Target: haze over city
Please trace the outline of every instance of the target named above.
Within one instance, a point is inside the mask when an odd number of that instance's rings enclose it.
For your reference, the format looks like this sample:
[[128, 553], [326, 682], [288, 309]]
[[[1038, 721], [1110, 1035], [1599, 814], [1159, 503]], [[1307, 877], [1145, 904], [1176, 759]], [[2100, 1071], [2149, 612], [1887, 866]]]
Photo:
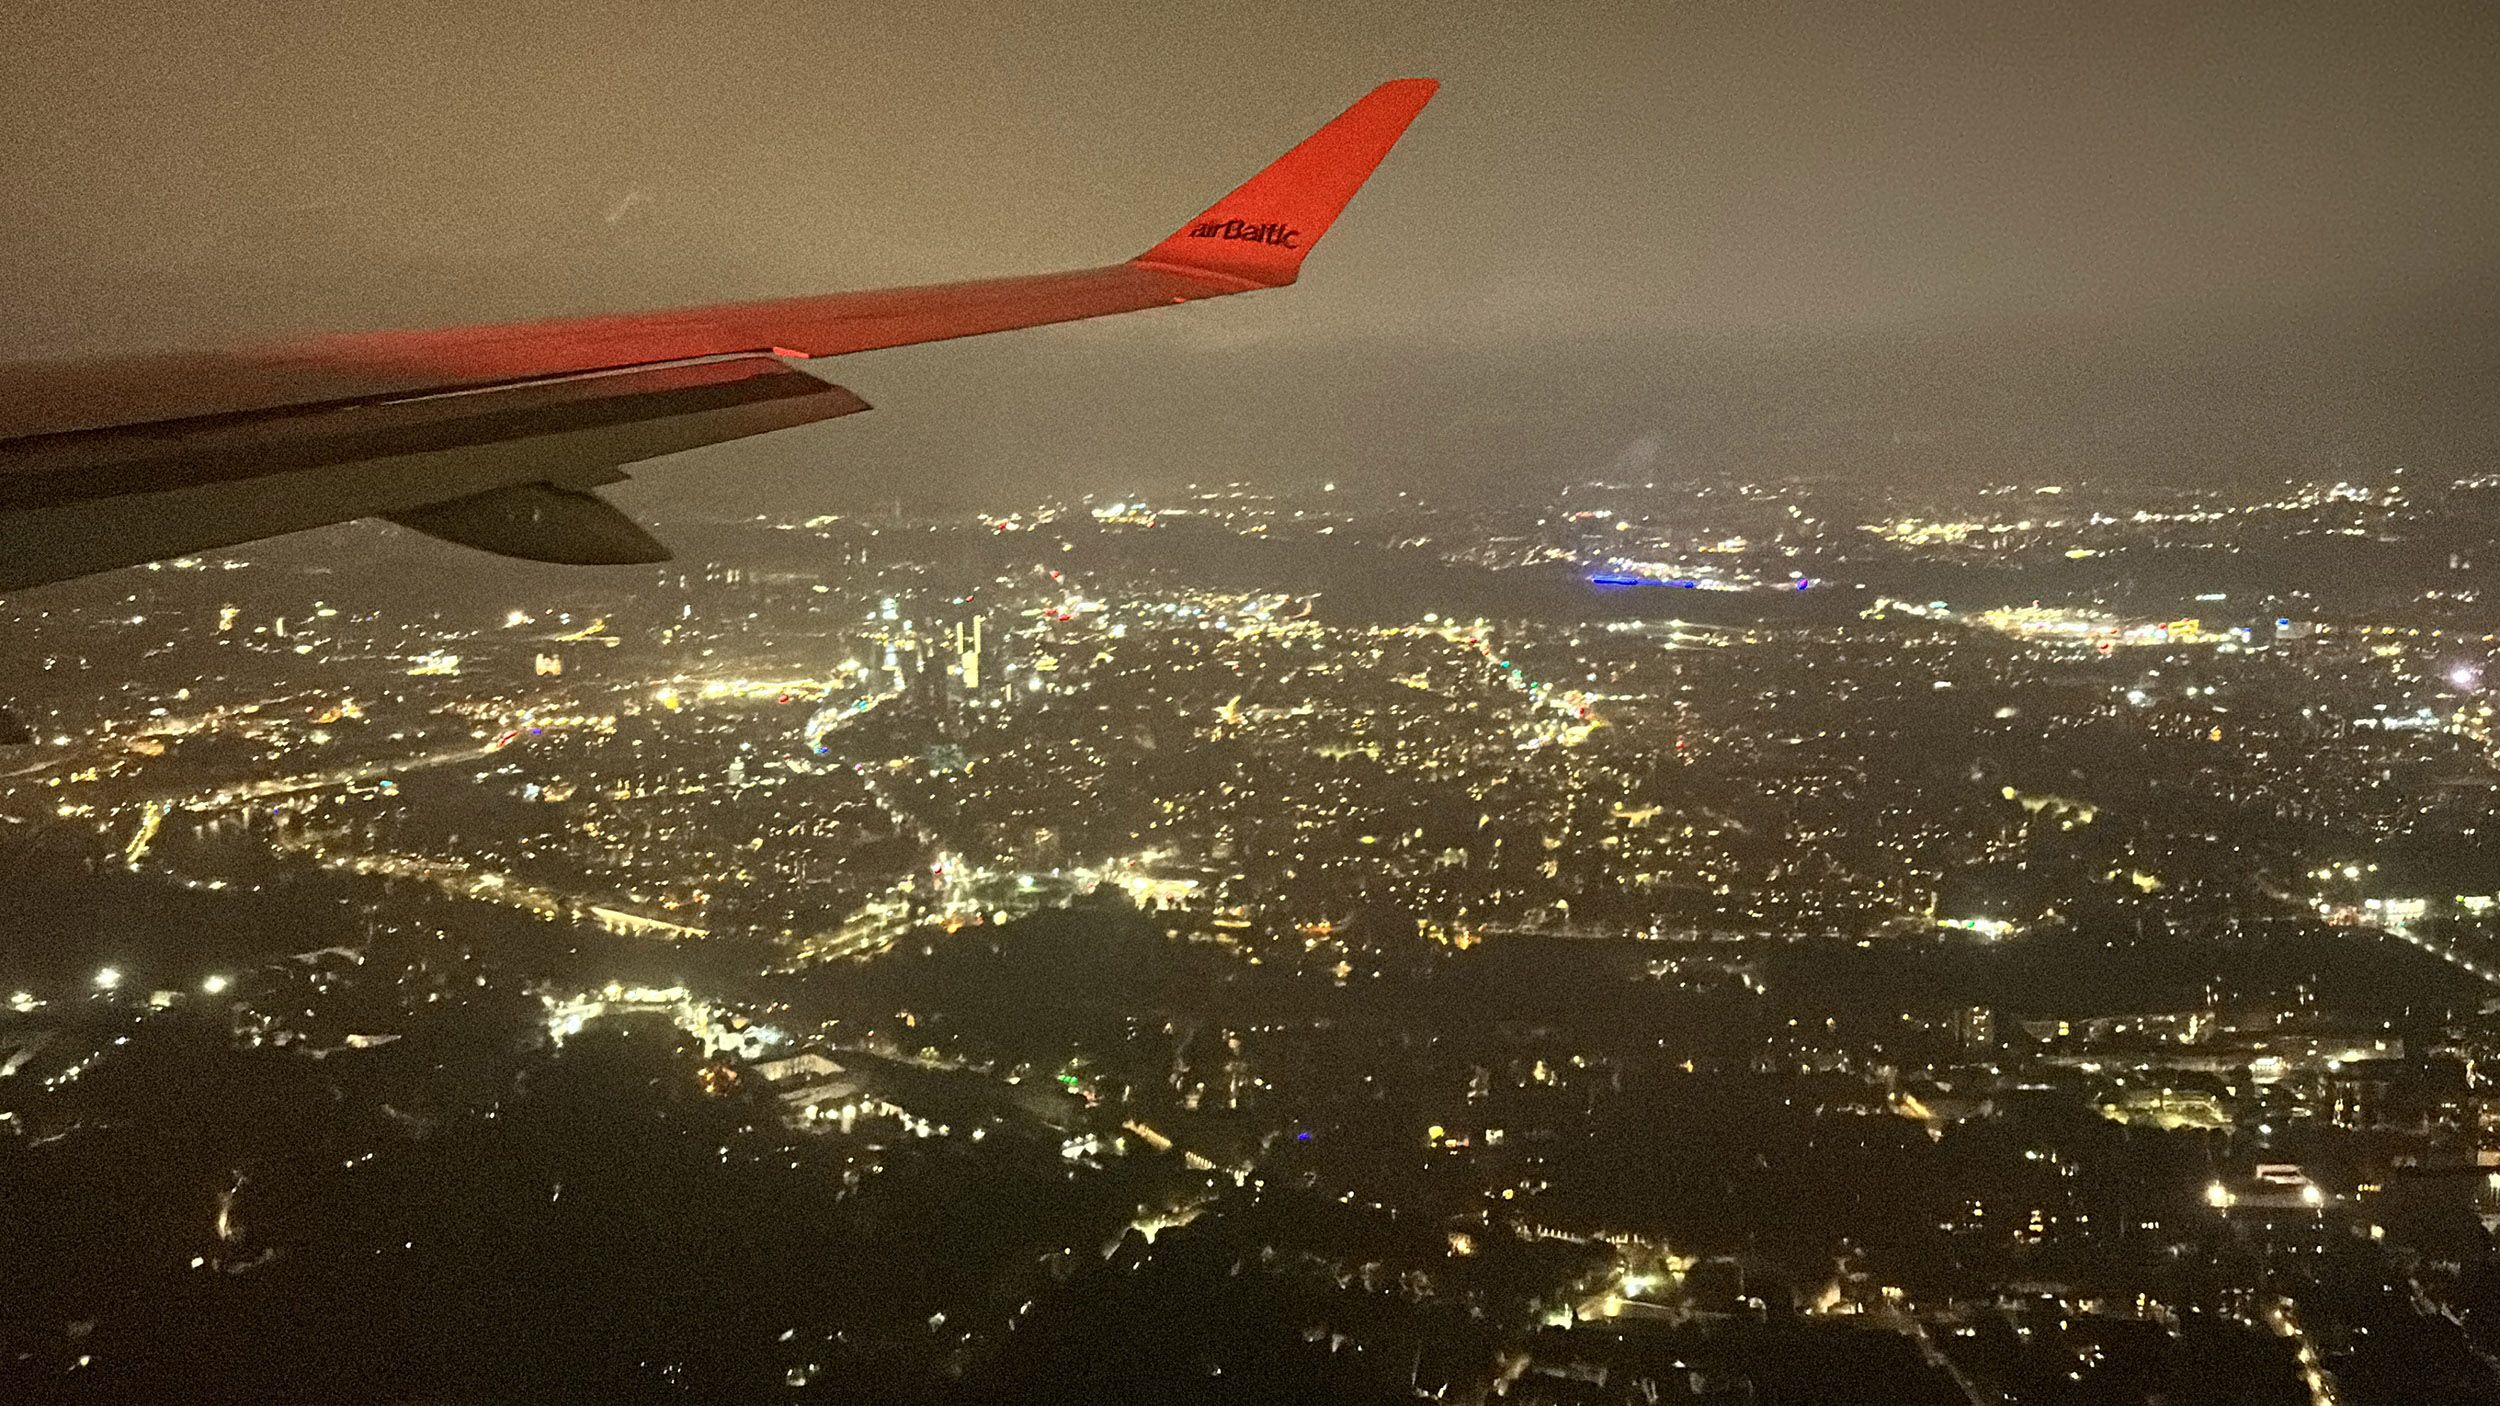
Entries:
[[57, 355], [687, 303], [1082, 266], [1131, 253], [1353, 92], [1402, 71], [1440, 76], [1456, 95], [1364, 199], [1365, 235], [1341, 237], [1300, 296], [857, 361], [844, 369], [881, 414], [709, 455], [633, 489], [656, 504], [725, 505], [746, 487], [852, 506], [1012, 474], [1054, 492], [1187, 480], [1223, 460], [1327, 478], [1358, 448], [1372, 474], [1419, 486], [1565, 482], [1654, 437], [1665, 467], [1964, 479], [2031, 462], [2170, 483], [2318, 471], [2335, 459], [2455, 457], [2489, 441], [2495, 220], [2500, 25], [2484, 6], [1918, 5], [1883, 11], [1828, 6], [1573, 4], [1502, 13], [1471, 6], [1190, 7], [980, 6], [737, 17], [688, 6], [326, 6], [175, 11], [116, 3], [35, 8], [0, 61], [0, 237], [10, 246], [0, 357]]

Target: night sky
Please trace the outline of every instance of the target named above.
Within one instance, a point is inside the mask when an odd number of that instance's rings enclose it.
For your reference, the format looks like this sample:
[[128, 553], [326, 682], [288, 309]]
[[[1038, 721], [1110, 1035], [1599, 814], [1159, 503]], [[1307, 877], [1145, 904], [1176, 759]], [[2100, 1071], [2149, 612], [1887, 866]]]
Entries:
[[2108, 473], [2177, 484], [2291, 474], [2492, 468], [2500, 419], [2500, 8], [2487, 4], [1112, 4], [254, 3], [16, 0], [0, 58], [0, 357], [34, 357], [698, 302], [1085, 266], [1139, 251], [1382, 78], [1431, 75], [1447, 85], [1291, 290], [1064, 328], [851, 358], [832, 372], [879, 412], [648, 467], [624, 498], [645, 514], [1011, 499], [1241, 477], [1399, 482], [1437, 493], [1517, 492], [1605, 471], [1863, 474], [1870, 484]]

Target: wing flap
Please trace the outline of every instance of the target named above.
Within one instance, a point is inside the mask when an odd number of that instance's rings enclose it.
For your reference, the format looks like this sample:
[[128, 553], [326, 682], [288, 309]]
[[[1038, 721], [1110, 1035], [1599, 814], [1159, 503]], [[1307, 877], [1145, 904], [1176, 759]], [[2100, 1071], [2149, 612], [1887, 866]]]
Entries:
[[668, 549], [609, 502], [591, 492], [542, 482], [511, 486], [419, 508], [385, 514], [387, 520], [441, 540], [508, 557], [565, 565], [615, 565], [653, 563], [670, 559]]

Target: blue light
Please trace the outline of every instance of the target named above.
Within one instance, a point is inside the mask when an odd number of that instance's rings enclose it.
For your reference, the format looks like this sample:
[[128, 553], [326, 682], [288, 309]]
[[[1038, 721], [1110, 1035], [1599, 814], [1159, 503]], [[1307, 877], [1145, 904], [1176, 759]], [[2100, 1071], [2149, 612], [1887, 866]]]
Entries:
[[1590, 578], [1592, 584], [1602, 586], [1627, 587], [1663, 587], [1668, 586], [1686, 589], [1697, 589], [1699, 584], [1696, 580], [1688, 579], [1667, 580], [1623, 575], [1602, 575]]

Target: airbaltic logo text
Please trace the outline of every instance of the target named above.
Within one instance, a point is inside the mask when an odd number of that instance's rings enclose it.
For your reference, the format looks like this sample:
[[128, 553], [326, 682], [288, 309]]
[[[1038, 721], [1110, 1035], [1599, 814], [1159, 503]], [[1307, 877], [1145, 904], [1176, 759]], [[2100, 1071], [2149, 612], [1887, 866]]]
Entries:
[[1290, 250], [1297, 249], [1300, 231], [1277, 222], [1251, 223], [1236, 218], [1222, 221], [1203, 221], [1188, 230], [1189, 237], [1255, 242]]

